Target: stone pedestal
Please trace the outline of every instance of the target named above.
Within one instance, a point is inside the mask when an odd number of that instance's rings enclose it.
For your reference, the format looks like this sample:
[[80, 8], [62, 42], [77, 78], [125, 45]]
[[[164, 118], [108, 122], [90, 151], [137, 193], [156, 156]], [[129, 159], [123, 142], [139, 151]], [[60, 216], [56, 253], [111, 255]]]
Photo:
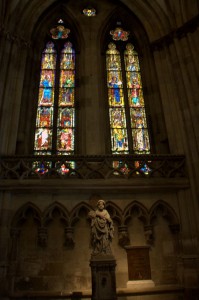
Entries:
[[111, 255], [98, 255], [96, 256], [92, 256], [90, 262], [91, 271], [92, 275], [92, 300], [115, 300], [117, 299], [116, 292], [116, 283], [115, 270], [116, 262], [113, 256]]

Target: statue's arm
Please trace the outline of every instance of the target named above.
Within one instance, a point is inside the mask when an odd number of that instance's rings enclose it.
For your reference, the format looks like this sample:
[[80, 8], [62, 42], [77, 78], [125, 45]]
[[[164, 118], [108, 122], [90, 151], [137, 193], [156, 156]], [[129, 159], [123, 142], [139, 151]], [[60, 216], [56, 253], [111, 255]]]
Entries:
[[88, 217], [92, 219], [96, 217], [96, 212], [93, 210], [88, 213]]

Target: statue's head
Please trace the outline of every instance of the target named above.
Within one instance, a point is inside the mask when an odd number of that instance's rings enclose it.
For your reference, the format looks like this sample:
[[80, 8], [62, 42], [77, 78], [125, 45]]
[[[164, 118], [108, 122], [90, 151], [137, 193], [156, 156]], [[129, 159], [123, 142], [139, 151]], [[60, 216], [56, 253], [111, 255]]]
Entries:
[[100, 199], [99, 201], [98, 199], [97, 206], [100, 210], [101, 210], [105, 208], [105, 204], [106, 204], [104, 200]]

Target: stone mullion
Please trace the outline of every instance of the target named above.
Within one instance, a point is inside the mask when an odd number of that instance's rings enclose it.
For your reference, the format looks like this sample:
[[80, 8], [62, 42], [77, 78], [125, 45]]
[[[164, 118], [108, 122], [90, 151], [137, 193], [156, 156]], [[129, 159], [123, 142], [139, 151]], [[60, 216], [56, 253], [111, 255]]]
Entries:
[[65, 227], [65, 233], [64, 244], [67, 250], [68, 249], [72, 249], [75, 247], [74, 236], [73, 237], [74, 228], [72, 226], [69, 226]]

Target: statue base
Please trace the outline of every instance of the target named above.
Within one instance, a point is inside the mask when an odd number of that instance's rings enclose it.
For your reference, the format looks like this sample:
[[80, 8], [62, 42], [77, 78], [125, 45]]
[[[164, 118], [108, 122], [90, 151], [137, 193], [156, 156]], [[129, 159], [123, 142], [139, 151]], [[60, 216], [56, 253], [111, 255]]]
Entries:
[[102, 255], [98, 254], [100, 255], [92, 255], [91, 257], [90, 264], [92, 276], [92, 300], [115, 300], [117, 299], [116, 290], [116, 282], [115, 271], [116, 263], [115, 258], [111, 255]]

